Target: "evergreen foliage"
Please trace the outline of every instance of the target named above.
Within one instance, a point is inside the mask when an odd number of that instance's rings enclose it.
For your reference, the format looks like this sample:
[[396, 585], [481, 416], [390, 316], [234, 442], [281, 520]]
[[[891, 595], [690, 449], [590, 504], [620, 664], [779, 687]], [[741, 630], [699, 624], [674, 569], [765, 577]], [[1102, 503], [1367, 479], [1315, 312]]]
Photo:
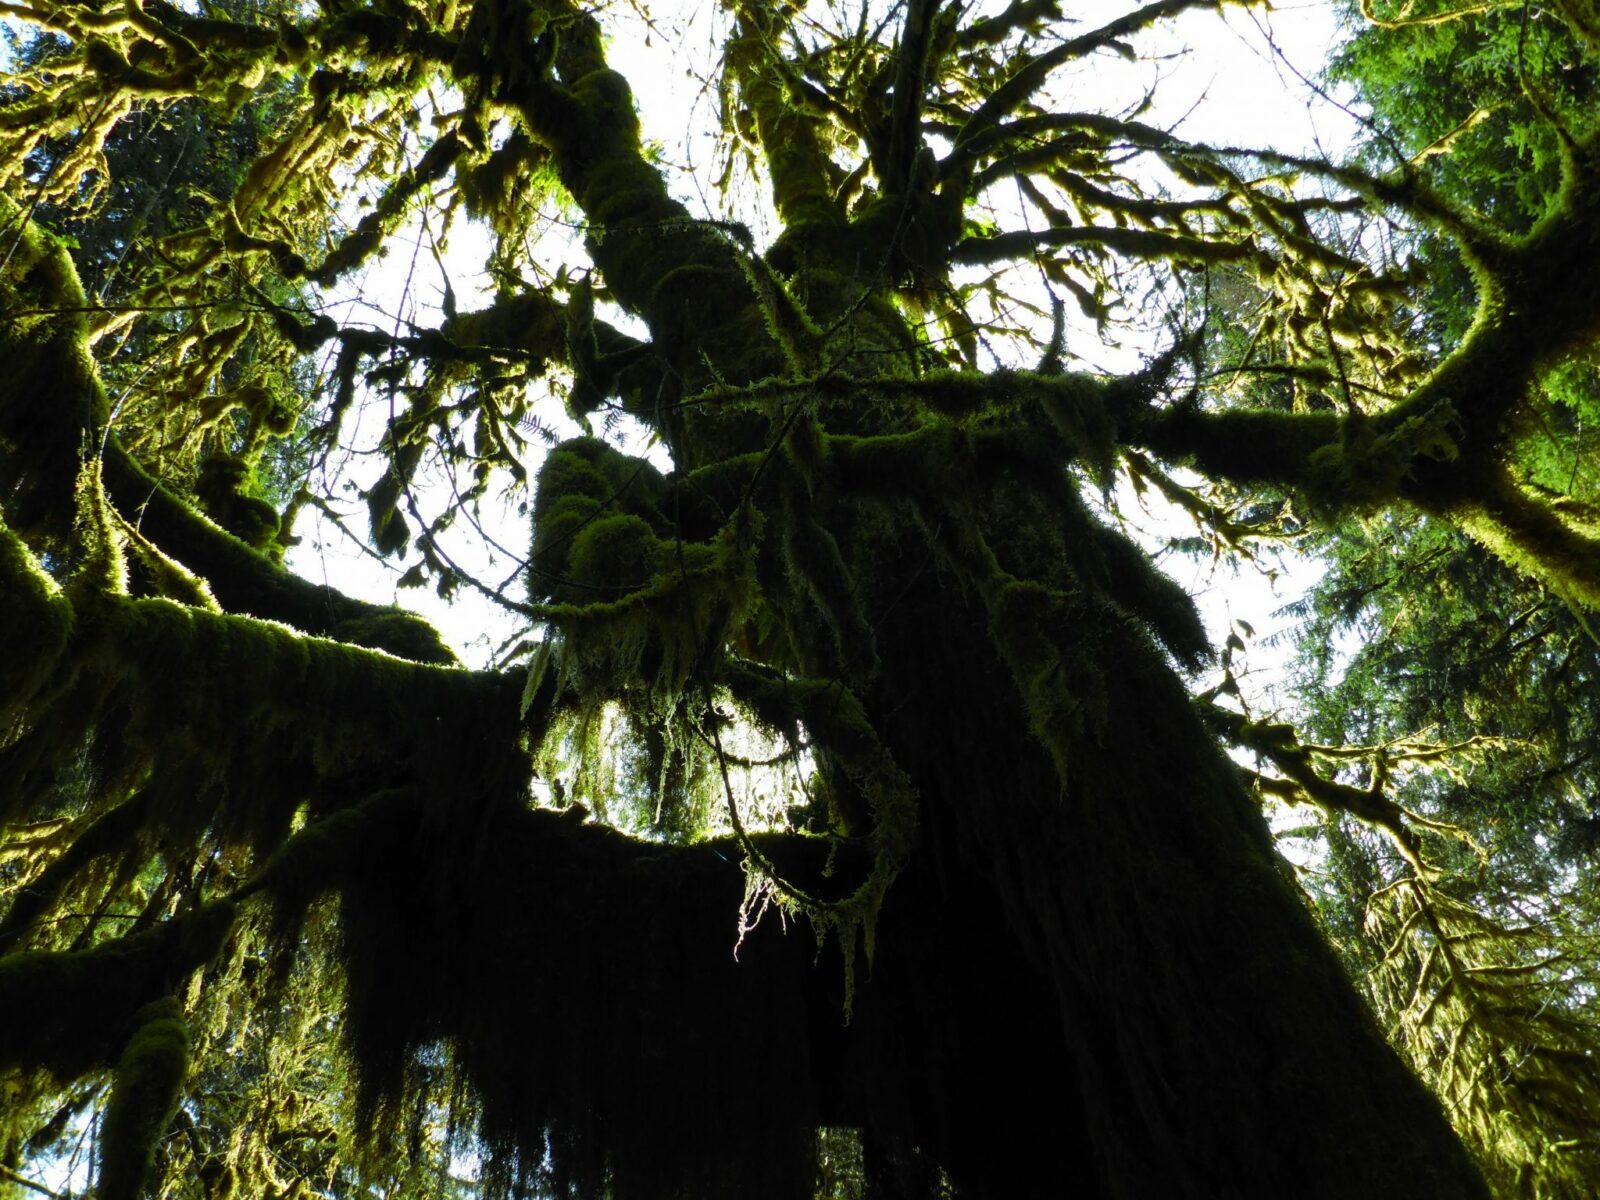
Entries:
[[[0, 1183], [18, 1195], [91, 1143], [96, 1195], [527, 1197], [1581, 1196], [1596, 1174], [1594, 713], [1600, 536], [1591, 488], [1600, 255], [1599, 23], [1586, 0], [1529, 8], [1366, 5], [1334, 69], [1360, 86], [1372, 135], [1350, 162], [1193, 141], [1128, 111], [1084, 108], [1106, 61], [1140, 60], [1158, 26], [1244, 7], [1227, 0], [1154, 0], [1108, 16], [1049, 1], [782, 6], [733, 0], [711, 15], [724, 208], [691, 207], [642, 123], [653, 95], [609, 65], [612, 36], [660, 14], [557, 0], [16, 4], [16, 67], [0, 96]], [[1303, 610], [1300, 723], [1250, 709], [1187, 596], [1115, 522], [1121, 479], [1176, 504], [1221, 554], [1298, 537], [1330, 565]], [[484, 592], [524, 630], [492, 670], [464, 668], [423, 619], [304, 580], [284, 563], [306, 505], [342, 522], [351, 498], [401, 584]], [[365, 323], [329, 301], [417, 231], [434, 250], [467, 221], [487, 232], [492, 297], [461, 307], [448, 279], [436, 318]], [[521, 588], [462, 569], [451, 550], [503, 494], [523, 505]], [[1319, 850], [1298, 874], [1276, 850], [1262, 807], [1310, 803]], [[1085, 333], [1155, 339], [1141, 368], [1110, 375], [1074, 352]], [[550, 398], [588, 432], [541, 448]], [[656, 463], [626, 448], [625, 421], [661, 448]], [[1364, 644], [1346, 663], [1330, 649], [1351, 628]]]
[[[1508, 567], [1448, 525], [1409, 511], [1338, 524], [1315, 538], [1328, 571], [1297, 607], [1300, 689], [1307, 736], [1342, 751], [1322, 761], [1351, 785], [1390, 791], [1419, 835], [1399, 857], [1390, 831], [1373, 834], [1339, 812], [1304, 837], [1333, 867], [1310, 890], [1412, 1063], [1445, 1095], [1457, 1124], [1480, 1149], [1489, 1178], [1507, 1195], [1585, 1196], [1593, 1189], [1600, 1080], [1593, 1067], [1592, 799], [1596, 784], [1592, 692], [1599, 650], [1585, 605]], [[1439, 154], [1438, 183], [1515, 231], [1530, 228], [1560, 202], [1562, 140], [1592, 124], [1596, 80], [1576, 30], [1550, 13], [1507, 9], [1464, 20], [1359, 31], [1339, 55], [1337, 71], [1360, 86], [1377, 119], [1366, 153]], [[1591, 349], [1585, 347], [1536, 380], [1537, 398], [1508, 431], [1507, 461], [1522, 489], [1572, 513], [1593, 504], [1592, 439], [1598, 390]], [[1475, 315], [1473, 271], [1451, 239], [1426, 231], [1415, 240], [1415, 261], [1427, 280], [1422, 337], [1448, 346], [1464, 335]]]

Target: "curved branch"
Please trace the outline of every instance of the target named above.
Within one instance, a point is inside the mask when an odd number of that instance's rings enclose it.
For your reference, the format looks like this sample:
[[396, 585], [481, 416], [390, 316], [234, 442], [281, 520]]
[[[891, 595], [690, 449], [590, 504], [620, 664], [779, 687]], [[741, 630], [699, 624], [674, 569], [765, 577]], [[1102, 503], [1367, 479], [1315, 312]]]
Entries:
[[349, 597], [326, 585], [314, 584], [291, 573], [215, 525], [167, 491], [113, 440], [108, 443], [102, 460], [106, 485], [114, 505], [152, 542], [208, 582], [217, 601], [228, 611], [279, 621], [315, 635], [384, 650], [419, 662], [445, 664], [457, 661], [429, 623], [411, 614]]
[[967, 238], [957, 244], [949, 257], [954, 263], [985, 264], [1027, 257], [1041, 248], [1073, 245], [1086, 245], [1141, 258], [1190, 263], [1198, 265], [1242, 261], [1255, 257], [1258, 252], [1248, 241], [1234, 242], [1122, 227], [1092, 226], [1068, 226], [1045, 229], [1009, 231], [990, 236]]

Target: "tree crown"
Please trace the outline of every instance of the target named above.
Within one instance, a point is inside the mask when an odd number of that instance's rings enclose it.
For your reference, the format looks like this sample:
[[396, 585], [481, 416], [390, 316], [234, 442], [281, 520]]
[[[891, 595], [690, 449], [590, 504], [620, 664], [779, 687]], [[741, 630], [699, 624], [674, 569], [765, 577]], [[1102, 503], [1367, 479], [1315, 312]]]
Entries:
[[[1599, 536], [1592, 492], [1600, 168], [1593, 89], [1600, 25], [1585, 0], [1528, 8], [1363, 5], [1327, 77], [1357, 85], [1366, 135], [1345, 159], [1193, 139], [1150, 118], [1147, 100], [1092, 105], [1101, 63], [1139, 59], [1172, 21], [1244, 11], [1228, 0], [1151, 0], [1106, 19], [1031, 0], [999, 6], [727, 3], [710, 14], [717, 206], [689, 201], [639, 120], [652, 92], [610, 66], [611, 33], [664, 14], [546, 0], [54, 5], [17, 0], [7, 14], [30, 29], [0, 101], [0, 573], [10, 620], [0, 647], [0, 1088], [0, 1173], [18, 1177], [96, 1122], [99, 1195], [177, 1194], [986, 1195], [1028, 1190], [1033, 1150], [1060, 1113], [960, 1096], [1001, 1055], [1080, 1078], [1085, 1188], [1132, 1195], [1189, 1161], [1188, 1187], [1225, 1186], [1250, 1123], [1201, 1162], [1185, 1108], [1224, 1061], [1199, 1047], [1216, 1020], [1270, 1012], [1245, 1042], [1329, 1082], [1325, 1101], [1290, 1091], [1311, 1133], [1262, 1177], [1360, 1159], [1325, 1186], [1381, 1190], [1395, 1130], [1436, 1129], [1401, 1165], [1424, 1194], [1465, 1195], [1480, 1185], [1437, 1109], [1392, 1063], [1319, 937], [1332, 940], [1494, 1184], [1576, 1197], [1596, 1168], [1589, 880]], [[1243, 642], [1214, 649], [1190, 599], [1117, 524], [1120, 486], [1173, 504], [1218, 555], [1299, 541], [1328, 569], [1301, 609], [1302, 732], [1242, 691]], [[294, 572], [297, 521], [333, 520], [405, 586], [481, 594], [521, 623], [492, 670], [466, 670], [417, 614], [356, 599]], [[443, 275], [437, 312], [342, 304], [385, 255]], [[1250, 798], [1318, 810], [1302, 912]], [[458, 300], [444, 245], [481, 231], [488, 288]], [[810, 922], [823, 951], [798, 953], [760, 914], [772, 905]], [[1281, 1104], [1245, 1084], [1216, 1094], [1217, 1121]], [[1087, 339], [1144, 347], [1142, 366], [1101, 371]], [[995, 1029], [984, 979], [1019, 994], [1015, 1028]], [[1363, 1078], [1390, 1081], [1359, 1131], [1325, 1116], [1366, 1106]], [[513, 547], [490, 515], [509, 496], [527, 529]], [[1332, 639], [1354, 627], [1366, 643], [1344, 662]], [[660, 453], [625, 450], [624, 422]]]

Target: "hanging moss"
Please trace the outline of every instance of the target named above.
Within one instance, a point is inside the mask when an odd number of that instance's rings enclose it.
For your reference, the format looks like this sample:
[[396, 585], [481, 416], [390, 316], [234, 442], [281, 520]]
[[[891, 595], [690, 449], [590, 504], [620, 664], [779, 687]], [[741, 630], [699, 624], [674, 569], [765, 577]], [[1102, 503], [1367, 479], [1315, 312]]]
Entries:
[[[0, 355], [9, 365], [0, 389], [0, 479], [12, 492], [6, 508], [6, 523], [25, 534], [36, 527], [66, 541], [83, 446], [106, 419], [108, 405], [85, 344], [84, 296], [66, 252], [33, 224], [24, 221], [9, 200], [0, 199], [0, 213], [13, 245], [0, 286], [0, 308], [14, 315], [0, 324]], [[101, 468], [111, 501], [137, 517], [133, 522], [175, 560], [206, 579], [217, 599], [227, 607], [289, 621], [317, 633], [341, 619], [380, 611], [289, 575], [272, 561], [218, 532], [154, 480], [111, 439], [106, 439]], [[264, 502], [238, 495], [237, 467], [226, 470], [227, 509], [255, 539], [277, 534], [277, 515]], [[424, 621], [407, 617], [417, 628], [403, 639], [408, 649], [430, 662], [453, 660]]]
[[784, 557], [798, 592], [809, 595], [832, 637], [836, 669], [846, 678], [863, 679], [874, 673], [877, 663], [872, 631], [862, 604], [862, 595], [833, 535], [814, 517], [811, 507], [802, 500], [798, 488], [790, 490], [783, 536]]
[[188, 1065], [189, 1037], [181, 1004], [169, 996], [146, 1005], [132, 1018], [135, 1030], [117, 1062], [110, 1098], [99, 1126], [98, 1148], [99, 1158], [94, 1194], [101, 1200], [137, 1200], [145, 1194], [158, 1144], [177, 1108]]
[[148, 814], [150, 793], [143, 790], [89, 821], [68, 847], [23, 888], [16, 893], [0, 927], [0, 950], [7, 949], [29, 929], [39, 915], [56, 907], [64, 892], [93, 860], [104, 857], [125, 855]]
[[152, 930], [111, 941], [86, 951], [31, 951], [0, 958], [0, 1067], [42, 1068], [68, 1080], [92, 1068], [110, 1064], [140, 1023], [140, 1010], [172, 992], [217, 953], [234, 922], [236, 911], [232, 904], [218, 903], [168, 920]]
[[[674, 851], [630, 840], [612, 831], [502, 804], [472, 831], [453, 827], [465, 854], [441, 877], [437, 846], [402, 823], [391, 823], [354, 858], [340, 907], [350, 958], [348, 1043], [376, 1129], [401, 1135], [421, 1077], [404, 1066], [415, 1054], [446, 1040], [456, 1065], [479, 1091], [488, 1190], [543, 1187], [556, 1194], [608, 1194], [627, 1200], [810, 1197], [815, 1109], [806, 1014], [814, 988], [825, 992], [836, 972], [814, 966], [812, 940], [763, 928], [733, 956], [731, 920], [743, 881], [727, 843]], [[775, 1021], [791, 1032], [781, 1039], [768, 1035]]]

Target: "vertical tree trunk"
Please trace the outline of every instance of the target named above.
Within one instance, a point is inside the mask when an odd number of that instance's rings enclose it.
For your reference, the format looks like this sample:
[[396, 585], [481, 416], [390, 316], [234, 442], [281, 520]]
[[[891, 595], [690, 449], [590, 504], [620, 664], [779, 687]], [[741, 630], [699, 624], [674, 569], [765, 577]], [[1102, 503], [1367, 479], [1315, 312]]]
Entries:
[[[1015, 1057], [993, 1064], [987, 1091], [950, 1098], [956, 1124], [918, 1133], [977, 1195], [1412, 1197], [1458, 1198], [1488, 1194], [1435, 1101], [1390, 1050], [1304, 908], [1273, 851], [1263, 820], [1199, 725], [1173, 672], [1141, 634], [1113, 616], [1080, 633], [1077, 646], [1106, 682], [1102, 736], [1077, 743], [1064, 785], [1044, 752], [1029, 740], [1013, 684], [992, 651], [983, 616], [932, 578], [878, 629], [884, 672], [873, 705], [895, 754], [910, 770], [922, 796], [924, 838], [915, 875], [919, 964], [886, 931], [883, 969], [929, 972], [932, 1008], [948, 1007], [966, 1027], [953, 1034]], [[986, 977], [983, 957], [1012, 966], [1009, 976]], [[1021, 1137], [987, 1142], [1013, 1121]], [[1041, 1012], [1040, 994], [1050, 995], [1055, 1012]], [[1031, 995], [1024, 962], [1038, 973]]]
[[[1107, 535], [1084, 514], [1067, 523], [1002, 462], [993, 478], [974, 477], [975, 455], [925, 466], [942, 472], [864, 501], [829, 470], [825, 438], [916, 432], [924, 424], [914, 405], [896, 411], [871, 395], [794, 398], [770, 421], [717, 403], [674, 406], [712, 383], [740, 387], [787, 371], [917, 375], [916, 338], [873, 289], [900, 269], [883, 244], [923, 218], [883, 197], [876, 222], [850, 221], [831, 203], [826, 166], [783, 117], [781, 99], [751, 99], [771, 152], [777, 208], [791, 227], [765, 259], [788, 278], [778, 285], [735, 239], [690, 217], [641, 158], [627, 83], [605, 67], [597, 32], [569, 26], [556, 65], [566, 88], [529, 94], [523, 111], [554, 150], [564, 183], [603, 234], [590, 248], [617, 302], [645, 319], [672, 383], [667, 395], [635, 407], [667, 437], [680, 471], [752, 455], [777, 474], [801, 434], [813, 439], [815, 478], [779, 495], [780, 521], [814, 521], [840, 548], [879, 666], [872, 672], [803, 604], [782, 614], [808, 673], [864, 680], [869, 715], [920, 794], [922, 842], [884, 910], [878, 961], [858, 1003], [857, 1064], [838, 1085], [840, 1105], [904, 1166], [919, 1146], [974, 1196], [1016, 1195], [1423, 1197], [1482, 1197], [1485, 1188], [1436, 1104], [1385, 1043], [1274, 857], [1265, 824], [1195, 715], [1170, 664], [1095, 578]], [[1001, 566], [1054, 587], [1056, 599], [1031, 612], [1027, 595], [978, 582], [936, 543], [988, 538]], [[784, 555], [764, 555], [763, 593], [794, 599]], [[945, 529], [936, 508], [946, 501], [971, 515], [973, 530]], [[785, 311], [784, 287], [808, 306], [810, 325]], [[1022, 700], [1018, 681], [1031, 672], [1034, 694]]]

